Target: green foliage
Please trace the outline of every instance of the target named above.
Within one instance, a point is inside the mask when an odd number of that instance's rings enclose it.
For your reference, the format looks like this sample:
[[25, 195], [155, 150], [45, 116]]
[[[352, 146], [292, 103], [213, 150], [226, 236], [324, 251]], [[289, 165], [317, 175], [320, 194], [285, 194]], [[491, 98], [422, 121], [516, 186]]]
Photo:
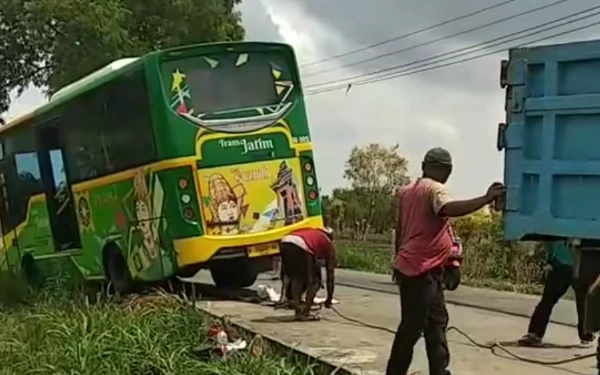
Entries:
[[464, 254], [463, 273], [467, 279], [472, 280], [476, 283], [481, 282], [489, 285], [492, 281], [500, 285], [517, 285], [528, 290], [537, 290], [543, 279], [546, 262], [546, 255], [543, 248], [534, 243], [520, 243], [504, 242], [503, 237], [502, 222], [500, 213], [483, 211], [458, 219], [454, 223], [457, 234], [461, 239], [463, 243]]
[[[455, 220], [453, 224], [457, 234], [460, 238], [463, 245], [464, 260], [461, 268], [464, 283], [468, 285], [531, 293], [537, 293], [541, 291], [546, 263], [546, 255], [542, 247], [535, 243], [508, 243], [503, 240], [501, 214], [482, 210], [471, 215]], [[391, 273], [390, 259], [392, 255], [391, 240], [391, 233], [378, 235], [370, 234], [367, 241], [350, 241], [338, 240], [338, 265], [343, 268], [379, 273]]]
[[195, 43], [221, 41], [241, 40], [245, 34], [240, 22], [240, 15], [233, 7], [241, 0], [180, 0], [176, 1], [146, 0], [0, 0], [0, 101], [0, 113], [7, 109], [10, 101], [9, 94], [13, 89], [20, 93], [31, 84], [44, 89], [50, 94], [64, 86], [119, 58], [142, 55], [153, 50]]
[[391, 250], [384, 248], [386, 247], [377, 248], [364, 246], [364, 244], [348, 242], [349, 243], [338, 244], [336, 253], [338, 266], [342, 268], [377, 273], [386, 274], [391, 272]]
[[162, 293], [144, 296], [136, 296], [121, 303], [106, 301], [92, 306], [83, 299], [75, 300], [58, 289], [51, 287], [30, 297], [27, 305], [14, 306], [10, 309], [0, 307], [0, 374], [38, 374], [42, 375], [69, 374], [93, 375], [101, 374], [208, 375], [276, 374], [303, 375], [313, 374], [313, 366], [301, 365], [294, 358], [282, 357], [267, 347], [262, 356], [256, 356], [246, 350], [223, 359], [212, 357], [207, 358], [199, 357], [197, 349], [203, 347], [207, 341], [206, 330], [213, 320], [178, 298]]
[[339, 231], [349, 230], [353, 233], [359, 233], [364, 236], [370, 230], [380, 233], [391, 228], [395, 215], [395, 205], [393, 192], [397, 187], [408, 183], [407, 171], [408, 161], [400, 155], [398, 146], [387, 147], [377, 144], [370, 144], [362, 148], [354, 147], [346, 163], [344, 175], [351, 183], [351, 188], [344, 188], [334, 189], [331, 197], [324, 197], [324, 210], [328, 223]]
[[353, 188], [361, 189], [370, 193], [374, 192], [387, 194], [391, 194], [395, 188], [408, 182], [407, 171], [408, 161], [400, 155], [398, 145], [387, 148], [379, 144], [373, 143], [361, 148], [355, 146], [352, 150], [345, 166], [344, 177], [351, 182]]
[[0, 272], [0, 309], [14, 306], [20, 304], [25, 303], [28, 299], [30, 295], [30, 291], [29, 289], [18, 276], [11, 272], [7, 271]]

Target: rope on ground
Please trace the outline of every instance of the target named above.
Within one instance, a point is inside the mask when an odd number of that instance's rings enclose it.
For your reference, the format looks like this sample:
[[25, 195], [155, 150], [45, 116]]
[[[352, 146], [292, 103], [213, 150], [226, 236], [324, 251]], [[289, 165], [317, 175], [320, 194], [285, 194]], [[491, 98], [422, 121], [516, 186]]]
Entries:
[[[521, 356], [513, 352], [501, 344], [497, 342], [490, 344], [483, 344], [478, 342], [469, 335], [460, 329], [454, 326], [451, 326], [447, 328], [446, 332], [454, 331], [456, 332], [465, 338], [475, 346], [479, 348], [490, 350], [494, 355], [498, 356], [497, 350], [501, 351], [513, 358], [523, 362], [547, 366], [555, 366], [574, 362], [595, 357], [595, 353], [588, 354], [559, 360], [547, 361], [533, 359]], [[370, 328], [390, 333], [395, 335], [397, 330], [370, 324], [354, 318], [349, 317], [340, 312], [337, 308], [333, 307], [331, 308], [338, 316], [347, 321]]]

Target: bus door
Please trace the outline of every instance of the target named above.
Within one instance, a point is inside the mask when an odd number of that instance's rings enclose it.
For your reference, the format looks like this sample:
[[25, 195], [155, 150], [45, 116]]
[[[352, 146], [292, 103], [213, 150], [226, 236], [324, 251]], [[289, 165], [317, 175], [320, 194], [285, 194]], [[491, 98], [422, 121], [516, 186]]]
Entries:
[[[7, 244], [5, 241], [4, 222], [8, 217], [10, 212], [9, 201], [9, 186], [8, 181], [11, 173], [14, 173], [14, 168], [10, 169], [10, 161], [4, 156], [3, 144], [0, 143], [0, 238], [0, 270], [5, 269], [11, 270], [13, 265], [8, 258], [8, 248], [14, 244]], [[18, 245], [15, 239], [15, 245]]]
[[81, 241], [77, 221], [73, 196], [70, 183], [67, 175], [66, 164], [59, 134], [58, 122], [53, 121], [38, 128], [36, 136], [42, 180], [47, 203], [50, 225], [52, 232], [56, 251], [72, 250], [81, 248]]

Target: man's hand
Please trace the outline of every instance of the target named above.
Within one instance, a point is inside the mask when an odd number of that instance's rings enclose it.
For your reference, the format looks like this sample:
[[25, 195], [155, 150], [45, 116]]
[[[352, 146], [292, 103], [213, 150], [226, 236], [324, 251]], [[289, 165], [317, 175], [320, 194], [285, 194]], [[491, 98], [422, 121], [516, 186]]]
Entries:
[[494, 201], [497, 197], [501, 196], [506, 192], [506, 188], [505, 187], [502, 183], [498, 182], [494, 182], [488, 189], [487, 194], [486, 192], [486, 197], [489, 201], [490, 202]]

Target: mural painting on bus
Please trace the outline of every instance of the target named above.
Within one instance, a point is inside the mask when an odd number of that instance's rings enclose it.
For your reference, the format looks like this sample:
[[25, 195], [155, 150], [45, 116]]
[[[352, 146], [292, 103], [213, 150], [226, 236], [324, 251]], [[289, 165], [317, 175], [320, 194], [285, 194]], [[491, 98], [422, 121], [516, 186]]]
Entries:
[[219, 167], [199, 172], [203, 181], [202, 198], [205, 213], [208, 234], [217, 235], [232, 235], [248, 233], [254, 233], [289, 225], [304, 219], [305, 215], [301, 187], [297, 182], [299, 173], [299, 163], [294, 158], [282, 161], [271, 161], [232, 166]]
[[128, 250], [128, 263], [133, 276], [148, 280], [159, 278], [165, 273], [170, 273], [173, 268], [172, 260], [168, 253], [161, 245], [160, 234], [166, 230], [166, 223], [163, 219], [162, 213], [164, 200], [164, 190], [157, 175], [150, 173], [148, 178], [143, 170], [139, 169], [134, 176], [132, 189], [128, 195], [129, 199], [128, 210], [129, 215], [132, 219], [127, 242]]

